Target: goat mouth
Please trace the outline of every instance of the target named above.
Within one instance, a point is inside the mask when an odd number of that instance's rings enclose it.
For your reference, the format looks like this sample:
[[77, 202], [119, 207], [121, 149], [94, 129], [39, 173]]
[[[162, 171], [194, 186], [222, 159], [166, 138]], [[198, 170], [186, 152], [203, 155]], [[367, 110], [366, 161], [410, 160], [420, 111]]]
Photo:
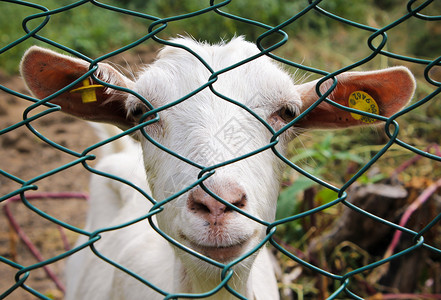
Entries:
[[208, 246], [192, 245], [192, 248], [196, 250], [207, 257], [222, 263], [229, 262], [238, 257], [242, 254], [245, 244], [246, 243], [239, 243], [239, 244], [228, 246]]
[[232, 245], [212, 245], [214, 246], [208, 245], [202, 245], [198, 243], [192, 241], [187, 238], [183, 235], [180, 236], [185, 240], [187, 245], [192, 249], [203, 255], [216, 261], [221, 263], [225, 263], [230, 262], [241, 255], [244, 251], [249, 240], [244, 240]]

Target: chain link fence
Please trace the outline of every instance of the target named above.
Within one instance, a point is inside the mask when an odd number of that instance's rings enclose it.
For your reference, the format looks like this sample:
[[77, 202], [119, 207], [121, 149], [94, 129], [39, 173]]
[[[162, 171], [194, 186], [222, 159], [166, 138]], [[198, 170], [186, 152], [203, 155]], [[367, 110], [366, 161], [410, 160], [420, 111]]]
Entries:
[[[339, 188], [301, 166], [302, 159], [295, 156], [291, 159], [280, 155], [290, 173], [302, 178], [303, 186], [296, 185], [296, 196], [301, 190], [303, 206], [294, 213], [289, 209], [279, 213], [276, 221], [267, 225], [267, 236], [255, 250], [267, 244], [279, 260], [282, 267], [279, 275], [281, 296], [285, 299], [299, 299], [306, 297], [337, 299], [347, 298], [360, 299], [377, 296], [377, 299], [426, 298], [441, 299], [441, 245], [439, 224], [441, 217], [439, 188], [441, 184], [441, 177], [436, 178], [441, 158], [437, 144], [440, 122], [434, 121], [430, 130], [435, 132], [435, 140], [425, 144], [415, 145], [399, 138], [402, 117], [419, 114], [418, 109], [433, 104], [441, 90], [440, 50], [435, 48], [436, 58], [424, 59], [389, 51], [389, 32], [402, 27], [412, 20], [420, 22], [431, 28], [441, 21], [439, 6], [433, 1], [402, 1], [403, 13], [385, 26], [365, 25], [347, 16], [342, 17], [324, 9], [325, 4], [341, 5], [340, 1], [298, 1], [297, 10], [289, 11], [290, 17], [282, 22], [270, 25], [235, 14], [234, 10], [229, 11], [230, 1], [208, 1], [198, 10], [164, 18], [139, 10], [128, 10], [125, 2], [109, 4], [91, 0], [78, 1], [53, 9], [35, 3], [10, 0], [1, 5], [22, 7], [33, 11], [22, 20], [23, 34], [5, 45], [1, 45], [0, 56], [5, 56], [29, 42], [51, 46], [87, 61], [91, 64], [90, 75], [94, 72], [98, 63], [136, 49], [146, 43], [153, 45], [171, 45], [161, 34], [169, 26], [180, 21], [215, 15], [263, 31], [254, 40], [262, 54], [270, 57], [289, 68], [293, 67], [308, 75], [330, 78], [342, 72], [369, 65], [375, 59], [389, 59], [422, 72], [418, 83], [424, 82], [412, 104], [390, 118], [384, 118], [384, 144], [376, 147], [371, 158], [357, 167]], [[86, 171], [97, 172], [90, 164], [95, 157], [92, 152], [109, 142], [141, 128], [147, 124], [141, 124], [122, 134], [102, 142], [71, 148], [53, 140], [37, 130], [34, 125], [38, 121], [47, 120], [58, 114], [59, 107], [47, 101], [41, 101], [0, 82], [3, 100], [6, 95], [28, 105], [12, 124], [1, 123], [0, 140], [6, 141], [11, 133], [23, 128], [34, 137], [36, 144], [41, 142], [71, 158], [69, 162], [49, 170], [43, 166], [37, 170], [30, 170], [31, 178], [22, 178], [0, 166], [1, 183], [4, 187], [0, 199], [8, 221], [39, 261], [33, 264], [22, 264], [17, 256], [7, 253], [0, 253], [0, 264], [14, 271], [13, 284], [1, 291], [0, 298], [14, 297], [19, 289], [32, 296], [43, 299], [62, 297], [62, 293], [52, 295], [34, 284], [28, 284], [35, 271], [45, 269], [46, 275], [54, 280], [56, 289], [63, 291], [63, 284], [50, 266], [80, 251], [89, 251], [102, 233], [128, 226], [134, 221], [112, 228], [107, 228], [91, 233], [69, 223], [64, 216], [48, 213], [34, 204], [34, 198], [86, 199], [88, 195], [73, 193], [38, 193], [40, 181], [60, 176], [67, 179], [72, 170], [87, 177]], [[51, 26], [50, 17], [67, 15], [71, 10], [88, 5], [92, 11], [110, 12], [127, 16], [131, 22], [148, 23], [145, 35], [113, 51], [93, 59], [42, 34], [44, 27]], [[292, 38], [287, 36], [290, 28], [311, 15], [365, 34], [364, 44], [370, 53], [361, 59], [330, 71], [326, 71], [287, 59], [277, 54]], [[10, 208], [14, 205], [22, 205], [26, 210], [34, 212], [29, 216], [43, 218], [63, 228], [60, 238], [66, 246], [62, 253], [47, 258], [44, 254], [44, 243], [36, 248], [17, 223]], [[372, 182], [360, 187], [360, 182], [396, 148], [414, 156], [393, 166], [394, 172], [382, 185]], [[422, 161], [431, 166], [425, 183], [410, 203], [406, 201], [412, 196], [390, 182], [407, 169], [426, 168]], [[320, 236], [309, 231], [299, 237], [306, 246], [301, 250], [298, 244], [283, 235], [294, 235], [296, 226], [315, 228], [319, 217], [328, 220], [333, 208], [338, 209], [329, 232]], [[168, 300], [180, 297], [153, 286], [146, 278], [142, 278], [105, 257], [100, 258], [155, 289]], [[423, 284], [412, 283], [413, 291], [401, 291], [398, 287], [403, 285], [386, 282], [398, 280], [394, 273], [403, 273]], [[64, 232], [77, 233], [90, 237], [88, 242], [74, 249], [70, 247]], [[154, 205], [146, 220], [161, 211], [163, 205], [177, 196], [172, 194], [167, 202], [155, 202], [150, 195], [145, 195]], [[234, 264], [222, 265], [224, 277], [218, 288], [227, 287]], [[409, 220], [424, 206], [431, 212], [418, 219], [415, 227], [408, 226]], [[282, 132], [276, 132], [270, 142], [256, 153], [274, 146]], [[122, 182], [136, 189], [134, 184], [114, 175], [101, 174]], [[325, 193], [331, 193], [332, 200], [317, 202], [317, 197], [324, 197]], [[228, 130], [236, 131], [240, 125], [230, 121]], [[215, 290], [205, 295], [186, 295], [187, 298], [203, 298], [212, 294]], [[405, 265], [412, 257], [423, 260], [415, 264]], [[390, 211], [398, 212], [398, 218], [390, 219]], [[430, 42], [422, 41], [419, 48], [429, 47]], [[319, 151], [330, 151], [325, 142]], [[239, 64], [217, 74], [236, 68]], [[33, 152], [32, 146], [23, 150]], [[404, 271], [399, 265], [409, 266]], [[378, 208], [384, 203], [387, 209]], [[383, 245], [378, 245], [377, 240], [383, 241]], [[235, 292], [238, 299], [244, 297]], [[393, 288], [384, 288], [389, 283]], [[421, 266], [417, 271], [412, 267]], [[314, 152], [306, 152], [310, 157]]]

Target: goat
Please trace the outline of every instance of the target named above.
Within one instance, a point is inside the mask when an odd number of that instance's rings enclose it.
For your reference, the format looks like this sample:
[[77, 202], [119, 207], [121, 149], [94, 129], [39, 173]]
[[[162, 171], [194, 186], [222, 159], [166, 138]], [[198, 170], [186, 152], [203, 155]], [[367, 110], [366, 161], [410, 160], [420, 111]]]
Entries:
[[[189, 38], [178, 38], [171, 41], [187, 48], [167, 46], [160, 51], [155, 62], [145, 67], [136, 80], [132, 81], [107, 63], [100, 63], [91, 80], [92, 84], [105, 83], [105, 87], [96, 88], [96, 100], [84, 104], [79, 93], [66, 92], [52, 95], [87, 73], [90, 65], [85, 61], [34, 46], [25, 53], [20, 66], [21, 73], [30, 91], [38, 99], [47, 99], [60, 106], [62, 111], [89, 121], [104, 122], [125, 130], [149, 120], [143, 128], [132, 133], [135, 142], [128, 140], [126, 150], [104, 157], [96, 168], [129, 180], [159, 201], [175, 195], [154, 217], [153, 222], [170, 238], [183, 245], [179, 247], [164, 239], [145, 220], [115, 231], [102, 233], [102, 239], [94, 243], [99, 252], [137, 274], [161, 290], [157, 291], [108, 264], [86, 249], [73, 254], [67, 266], [67, 299], [162, 299], [166, 293], [210, 293], [210, 299], [231, 299], [236, 297], [225, 287], [219, 288], [222, 267], [201, 259], [181, 248], [190, 249], [222, 265], [228, 264], [257, 247], [266, 235], [266, 224], [274, 221], [279, 187], [284, 164], [274, 151], [284, 154], [288, 143], [302, 130], [340, 128], [372, 124], [324, 100], [291, 126], [285, 126], [320, 99], [316, 91], [318, 80], [299, 84], [274, 60], [264, 55], [217, 75], [217, 79], [207, 84], [213, 71], [222, 70], [259, 53], [257, 46], [238, 37], [217, 45], [197, 42]], [[337, 84], [327, 98], [347, 107], [353, 91], [361, 91], [370, 95], [378, 107], [376, 114], [388, 117], [399, 111], [412, 98], [415, 88], [414, 76], [404, 66], [365, 72], [347, 72], [336, 76]], [[148, 213], [152, 205], [142, 194], [124, 184], [106, 177], [93, 175], [91, 181], [91, 201], [85, 229], [88, 233], [107, 226], [118, 225]], [[227, 283], [229, 287], [249, 299], [279, 299], [275, 274], [268, 249], [264, 246], [233, 266], [234, 273]], [[258, 153], [230, 163], [222, 164], [268, 145], [275, 132], [286, 127], [273, 150], [269, 146]], [[198, 175], [204, 167], [216, 166], [203, 182], [198, 182]], [[322, 95], [332, 86], [331, 78], [319, 86]], [[210, 66], [211, 70], [187, 49], [196, 53]], [[174, 151], [179, 157], [163, 150], [157, 144]], [[149, 107], [136, 93], [151, 102]], [[78, 246], [87, 241], [87, 237], [81, 237]], [[225, 97], [235, 100], [242, 105], [227, 101]], [[256, 220], [246, 217], [243, 213], [251, 214]], [[240, 106], [249, 107], [255, 115]], [[185, 100], [169, 105], [180, 98]], [[82, 86], [78, 82], [72, 89]], [[153, 109], [156, 114], [147, 115]], [[136, 92], [128, 93], [127, 88]]]

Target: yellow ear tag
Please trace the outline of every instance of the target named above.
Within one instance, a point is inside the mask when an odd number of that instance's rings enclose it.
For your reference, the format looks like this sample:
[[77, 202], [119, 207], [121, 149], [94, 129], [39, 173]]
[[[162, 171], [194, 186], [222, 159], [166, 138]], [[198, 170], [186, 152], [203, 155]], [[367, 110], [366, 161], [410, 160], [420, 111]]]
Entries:
[[[355, 109], [366, 112], [379, 115], [379, 110], [378, 106], [376, 102], [368, 93], [361, 91], [354, 91], [349, 97], [349, 107]], [[372, 123], [376, 121], [376, 119], [354, 113], [351, 113], [351, 115], [354, 119], [359, 120], [365, 123]]]
[[89, 79], [86, 79], [82, 81], [83, 85], [82, 87], [77, 88], [70, 91], [70, 93], [74, 93], [78, 92], [81, 93], [82, 101], [84, 103], [88, 103], [97, 101], [95, 90], [97, 88], [105, 87], [102, 85], [91, 85], [89, 81]]

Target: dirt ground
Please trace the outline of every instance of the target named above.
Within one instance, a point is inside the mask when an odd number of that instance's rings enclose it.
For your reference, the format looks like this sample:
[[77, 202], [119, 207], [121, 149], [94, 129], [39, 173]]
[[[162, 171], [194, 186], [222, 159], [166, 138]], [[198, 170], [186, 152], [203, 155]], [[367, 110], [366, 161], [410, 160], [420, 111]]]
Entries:
[[[16, 177], [23, 181], [33, 181], [40, 175], [75, 161], [76, 157], [58, 150], [41, 140], [25, 126], [21, 126], [0, 136], [0, 170]], [[66, 115], [60, 112], [54, 112], [39, 118], [31, 123], [32, 127], [49, 139], [67, 148], [80, 153], [85, 149], [98, 141], [91, 127], [85, 122]], [[29, 209], [20, 201], [6, 204], [20, 227], [38, 249], [45, 260], [65, 252], [65, 247], [60, 236], [59, 227], [48, 221]], [[81, 164], [76, 164], [68, 169], [35, 181], [36, 190], [27, 191], [26, 196], [49, 192], [54, 193], [63, 192], [88, 193], [88, 183], [90, 175]], [[30, 266], [38, 262], [11, 227], [4, 212], [6, 200], [0, 204], [0, 256], [24, 266]], [[81, 228], [83, 226], [87, 209], [87, 201], [80, 199], [52, 199], [30, 200], [33, 205], [62, 221]], [[23, 120], [23, 114], [31, 102], [0, 91], [0, 131]], [[25, 282], [26, 285], [51, 298], [62, 299], [63, 294], [41, 267], [31, 271]], [[157, 51], [149, 48], [139, 50], [135, 53], [116, 58], [113, 61], [124, 68], [128, 65], [150, 62]], [[0, 295], [14, 285], [17, 269], [0, 262]], [[0, 72], [0, 84], [17, 92], [28, 94], [27, 90], [19, 76], [6, 76]], [[0, 198], [21, 188], [21, 184], [0, 173]], [[18, 300], [37, 299], [32, 294], [19, 287], [5, 298], [9, 300]], [[48, 266], [60, 280], [64, 282], [63, 273], [65, 260], [61, 260]], [[74, 243], [77, 237], [75, 233], [65, 231], [70, 244]], [[30, 116], [42, 111], [42, 108], [30, 111]], [[130, 71], [136, 73], [136, 68]]]

